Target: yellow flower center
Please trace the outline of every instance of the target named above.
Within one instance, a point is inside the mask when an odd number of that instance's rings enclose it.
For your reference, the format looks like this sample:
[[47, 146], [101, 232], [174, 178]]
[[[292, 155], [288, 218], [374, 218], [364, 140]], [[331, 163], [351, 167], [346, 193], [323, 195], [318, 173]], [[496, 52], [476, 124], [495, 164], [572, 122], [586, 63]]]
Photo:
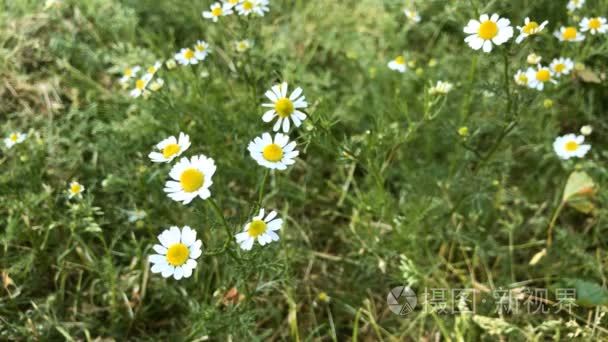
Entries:
[[193, 168], [189, 168], [184, 171], [183, 172], [180, 177], [180, 183], [182, 187], [185, 192], [192, 192], [196, 191], [202, 187], [204, 183], [204, 174], [197, 169]]
[[16, 142], [18, 139], [18, 135], [16, 133], [12, 133], [9, 138], [12, 142]]
[[246, 10], [252, 10], [253, 8], [253, 3], [249, 1], [247, 1], [247, 0], [243, 2], [243, 8]]
[[272, 162], [276, 162], [280, 161], [283, 157], [283, 152], [282, 148], [278, 145], [273, 143], [266, 146], [263, 150], [263, 157], [267, 160]]
[[406, 62], [404, 57], [403, 56], [400, 56], [396, 57], [394, 61], [396, 61], [394, 62], [400, 65], [404, 65], [405, 63]]
[[145, 88], [145, 81], [141, 79], [138, 79], [135, 84], [137, 89], [142, 90]]
[[568, 141], [565, 145], [565, 149], [569, 152], [573, 152], [577, 150], [579, 146], [579, 144], [575, 141]]
[[550, 80], [551, 76], [549, 70], [545, 69], [541, 69], [536, 72], [536, 79], [542, 82], [546, 82]]
[[233, 5], [237, 4], [240, 0], [229, 0], [229, 2], [232, 6]]
[[596, 30], [600, 28], [601, 26], [601, 22], [599, 18], [591, 18], [588, 23], [589, 28], [592, 29]]
[[565, 69], [566, 68], [565, 64], [561, 63], [557, 64], [556, 64], [554, 68], [557, 73], [562, 73]]
[[531, 21], [523, 27], [522, 31], [527, 34], [530, 35], [536, 33], [537, 28], [538, 30], [539, 25], [538, 23], [534, 21]]
[[278, 114], [280, 117], [285, 118], [291, 115], [294, 111], [294, 105], [292, 101], [289, 99], [284, 97], [279, 99], [278, 99], [276, 103], [275, 104], [275, 110]]
[[526, 75], [524, 74], [520, 74], [518, 77], [518, 81], [523, 84], [527, 83], [528, 81], [528, 79]]
[[128, 77], [132, 76], [133, 72], [131, 68], [126, 68], [124, 71], [124, 75]]
[[223, 11], [221, 7], [217, 7], [213, 9], [212, 10], [211, 12], [213, 16], [217, 17], [222, 15], [223, 13]]
[[566, 27], [562, 34], [562, 38], [565, 40], [573, 40], [575, 39], [577, 35], [577, 31], [575, 27]]
[[152, 74], [156, 72], [156, 68], [154, 66], [150, 66], [147, 70], [149, 74], [150, 73]]
[[250, 223], [248, 231], [249, 236], [254, 237], [254, 238], [262, 234], [267, 230], [267, 226], [265, 222], [261, 220], [254, 220]]
[[162, 153], [164, 157], [165, 158], [169, 158], [171, 157], [180, 151], [180, 146], [177, 144], [168, 144], [163, 148]]
[[478, 34], [482, 39], [486, 40], [490, 40], [495, 37], [498, 33], [498, 27], [496, 23], [490, 20], [489, 20], [482, 22], [478, 30]]
[[200, 45], [196, 45], [195, 48], [198, 52], [202, 52], [205, 51], [205, 46], [202, 44], [198, 44]]
[[186, 58], [188, 60], [193, 59], [195, 55], [195, 54], [192, 50], [188, 48], [188, 49], [185, 50], [184, 54], [184, 58]]
[[168, 263], [173, 266], [180, 266], [184, 264], [187, 260], [189, 256], [189, 250], [187, 246], [181, 243], [177, 243], [170, 246], [167, 251], [166, 258]]
[[81, 190], [81, 185], [77, 183], [75, 183], [70, 185], [70, 191], [72, 194], [76, 194], [80, 192]]

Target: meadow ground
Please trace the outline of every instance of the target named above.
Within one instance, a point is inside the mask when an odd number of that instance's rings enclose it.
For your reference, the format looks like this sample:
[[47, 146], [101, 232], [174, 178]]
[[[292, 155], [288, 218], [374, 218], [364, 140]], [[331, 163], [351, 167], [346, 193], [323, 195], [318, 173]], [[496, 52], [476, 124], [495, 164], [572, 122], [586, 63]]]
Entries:
[[[81, 341], [169, 340], [436, 341], [608, 339], [607, 216], [606, 120], [608, 29], [600, 17], [608, 15], [608, 0], [417, 1], [387, 0], [270, 0], [268, 11], [249, 13], [243, 1], [215, 23], [210, 1], [104, 0], [2, 1], [0, 15], [0, 258], [0, 340]], [[290, 122], [285, 138], [249, 142], [272, 130], [277, 119]], [[266, 223], [256, 216], [260, 207], [278, 214]], [[515, 42], [527, 16], [537, 23], [525, 27], [522, 43]], [[185, 133], [191, 146], [182, 142], [161, 140]], [[290, 91], [276, 87], [277, 96], [267, 90], [285, 81]], [[284, 142], [295, 141], [297, 157]], [[285, 100], [299, 86], [303, 92]], [[498, 12], [501, 18], [479, 16]]]

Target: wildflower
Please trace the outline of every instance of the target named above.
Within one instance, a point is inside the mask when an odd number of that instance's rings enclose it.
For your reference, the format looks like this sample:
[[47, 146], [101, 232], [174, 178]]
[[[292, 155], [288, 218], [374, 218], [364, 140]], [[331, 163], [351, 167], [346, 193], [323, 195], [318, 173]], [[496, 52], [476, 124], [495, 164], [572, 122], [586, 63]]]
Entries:
[[585, 2], [585, 0], [571, 0], [567, 3], [567, 7], [568, 11], [573, 12], [577, 9], [581, 9]]
[[541, 62], [542, 58], [542, 57], [534, 53], [532, 53], [528, 55], [526, 60], [528, 64], [535, 65], [539, 64]]
[[140, 70], [141, 69], [140, 66], [136, 66], [132, 67], [129, 67], [125, 69], [124, 68], [123, 75], [120, 79], [119, 82], [124, 84], [134, 77], [136, 76], [136, 75]]
[[254, 0], [244, 0], [236, 6], [236, 10], [239, 15], [246, 16], [253, 12], [256, 1]]
[[529, 80], [526, 72], [521, 70], [518, 70], [514, 77], [516, 84], [517, 84], [521, 86], [528, 86]]
[[85, 189], [85, 187], [76, 181], [72, 181], [69, 186], [68, 191], [68, 196], [70, 199], [74, 197], [80, 197], [82, 193]]
[[261, 246], [263, 246], [274, 241], [279, 241], [279, 236], [275, 231], [281, 229], [283, 222], [282, 218], [276, 218], [277, 215], [276, 211], [272, 211], [265, 217], [265, 210], [261, 208], [257, 216], [253, 217], [252, 220], [245, 225], [243, 232], [239, 233], [235, 235], [236, 241], [243, 250], [251, 250], [256, 239]]
[[458, 133], [461, 137], [465, 138], [469, 136], [469, 130], [467, 126], [463, 126], [458, 129]]
[[231, 8], [235, 7], [241, 0], [225, 0], [223, 1], [225, 5], [229, 6]]
[[160, 78], [155, 79], [150, 85], [150, 90], [154, 91], [155, 92], [161, 89], [164, 85], [164, 80]]
[[197, 265], [196, 259], [202, 254], [202, 241], [196, 239], [196, 231], [185, 225], [181, 230], [177, 226], [173, 226], [158, 235], [158, 239], [161, 244], [156, 244], [152, 247], [156, 253], [149, 256], [148, 260], [153, 264], [151, 269], [152, 273], [161, 273], [161, 276], [165, 278], [172, 276], [177, 280], [190, 277]]
[[453, 87], [453, 84], [449, 82], [442, 81], [438, 81], [436, 85], [434, 86], [429, 90], [430, 94], [435, 95], [445, 95], [451, 91]]
[[209, 189], [212, 184], [212, 177], [216, 171], [216, 167], [214, 160], [203, 155], [193, 156], [190, 160], [185, 157], [175, 164], [168, 175], [173, 179], [166, 182], [164, 190], [171, 199], [185, 204], [189, 203], [198, 196], [203, 200], [211, 196]]
[[21, 143], [26, 139], [27, 135], [23, 133], [17, 132], [12, 132], [8, 137], [4, 139], [5, 146], [8, 148], [12, 148], [15, 145]]
[[553, 78], [553, 74], [549, 68], [539, 65], [536, 69], [532, 68], [528, 68], [527, 73], [527, 77], [529, 81], [528, 86], [535, 89], [539, 90], [543, 90], [545, 83], [549, 82], [553, 83], [557, 83]]
[[176, 67], [176, 63], [174, 59], [170, 59], [166, 61], [165, 64], [166, 65], [169, 70], [170, 68], [170, 70], [175, 68]]
[[275, 117], [279, 117], [273, 127], [273, 131], [279, 131], [282, 125], [283, 132], [287, 133], [290, 128], [290, 120], [292, 120], [295, 126], [299, 127], [302, 121], [306, 119], [307, 115], [300, 110], [308, 107], [305, 97], [302, 94], [302, 89], [298, 86], [287, 98], [288, 84], [284, 82], [283, 83], [272, 86], [270, 90], [266, 91], [265, 96], [273, 103], [265, 103], [261, 105], [264, 107], [268, 107], [272, 108], [263, 114], [262, 119], [265, 122], [271, 122]]
[[582, 126], [580, 130], [581, 134], [585, 135], [586, 136], [590, 135], [592, 133], [593, 129], [591, 125], [584, 125], [586, 126]]
[[195, 58], [200, 61], [203, 61], [207, 56], [210, 52], [209, 44], [202, 40], [198, 40], [195, 45], [194, 48], [195, 54]]
[[543, 102], [543, 107], [547, 109], [549, 109], [553, 107], [553, 101], [550, 99], [545, 99]]
[[597, 33], [604, 33], [608, 32], [608, 28], [607, 19], [603, 17], [595, 17], [589, 18], [585, 17], [579, 24], [582, 32], [586, 32], [589, 31], [593, 36]]
[[204, 18], [212, 20], [213, 22], [217, 22], [219, 17], [221, 16], [225, 16], [229, 15], [233, 13], [232, 6], [229, 4], [222, 4], [218, 2], [216, 2], [210, 6], [210, 11], [204, 11], [203, 10], [202, 15]]
[[317, 295], [318, 302], [319, 301], [323, 303], [329, 303], [331, 300], [331, 298], [326, 292], [322, 291]]
[[[267, 0], [250, 0], [248, 1], [252, 3], [252, 12], [259, 16], [264, 16], [265, 12], [269, 12], [269, 1]], [[245, 7], [245, 3], [248, 0], [244, 0], [242, 4], [244, 8]], [[237, 5], [237, 9], [238, 11], [238, 7]]]
[[198, 64], [198, 60], [196, 56], [196, 52], [193, 50], [189, 48], [182, 48], [174, 57], [177, 62], [183, 65], [189, 65]]
[[513, 35], [513, 27], [510, 26], [510, 21], [505, 18], [500, 18], [498, 14], [494, 14], [490, 17], [486, 14], [482, 14], [479, 21], [472, 19], [468, 23], [464, 30], [469, 36], [465, 38], [465, 42], [474, 50], [484, 49], [482, 50], [487, 53], [491, 52], [493, 44], [496, 45], [501, 45], [510, 39]]
[[554, 36], [558, 38], [560, 41], [573, 42], [579, 42], [585, 39], [584, 35], [580, 34], [574, 26], [570, 26], [566, 27], [562, 26], [559, 31], [554, 31]]
[[421, 18], [418, 12], [414, 9], [406, 9], [408, 8], [404, 9], [404, 13], [407, 18], [415, 23], [417, 23], [421, 21]]
[[149, 74], [145, 74], [142, 78], [138, 79], [135, 83], [135, 88], [130, 92], [130, 96], [136, 98], [144, 94], [146, 90], [146, 88], [148, 84], [151, 79], [151, 75]]
[[245, 40], [235, 41], [234, 43], [234, 47], [237, 52], [242, 53], [246, 52], [248, 50], [252, 47], [253, 43], [252, 41], [248, 39], [243, 39]]
[[154, 147], [161, 152], [152, 151], [148, 156], [153, 162], [162, 163], [169, 163], [174, 159], [179, 156], [189, 148], [191, 144], [190, 139], [188, 135], [180, 132], [178, 140], [175, 136], [171, 136], [163, 140]]
[[562, 58], [557, 58], [552, 61], [549, 67], [556, 77], [560, 77], [562, 75], [566, 75], [570, 73], [570, 72], [574, 67], [574, 63], [570, 58], [566, 58], [560, 57]]
[[553, 144], [554, 150], [558, 157], [562, 159], [568, 159], [572, 157], [576, 157], [580, 158], [584, 157], [587, 152], [591, 149], [591, 146], [587, 144], [583, 144], [585, 139], [583, 135], [578, 136], [574, 134], [567, 134], [561, 137], [557, 137]]
[[544, 21], [539, 25], [536, 21], [532, 21], [526, 16], [523, 27], [517, 26], [517, 28], [520, 32], [518, 36], [515, 40], [517, 44], [521, 43], [524, 39], [528, 37], [536, 34], [542, 31], [546, 25], [547, 25], [548, 21]]
[[257, 137], [248, 144], [248, 149], [252, 158], [260, 165], [270, 169], [286, 170], [287, 166], [295, 163], [294, 158], [298, 157], [299, 152], [295, 149], [296, 145], [295, 141], [289, 143], [289, 137], [281, 133], [277, 133], [275, 136], [274, 141], [269, 133], [264, 133], [261, 137]]
[[398, 72], [402, 73], [406, 71], [407, 69], [405, 57], [403, 55], [399, 55], [393, 60], [388, 63], [388, 67], [392, 70], [398, 71]]
[[161, 68], [162, 64], [160, 61], [156, 61], [155, 64], [147, 68], [146, 72], [151, 75], [157, 74], [155, 73]]

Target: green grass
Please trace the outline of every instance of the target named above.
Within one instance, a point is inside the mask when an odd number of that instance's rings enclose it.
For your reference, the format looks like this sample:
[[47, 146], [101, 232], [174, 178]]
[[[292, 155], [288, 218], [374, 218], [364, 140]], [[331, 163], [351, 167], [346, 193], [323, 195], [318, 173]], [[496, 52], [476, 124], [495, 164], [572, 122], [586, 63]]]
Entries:
[[[0, 266], [4, 288], [0, 290], [0, 340], [205, 340], [359, 340], [410, 341], [561, 340], [572, 334], [581, 339], [608, 339], [606, 277], [608, 234], [607, 215], [606, 108], [607, 35], [591, 36], [578, 45], [560, 43], [551, 33], [561, 25], [576, 23], [582, 16], [605, 15], [607, 0], [588, 0], [576, 19], [566, 13], [566, 1], [415, 1], [423, 19], [419, 24], [407, 23], [401, 1], [270, 0], [270, 12], [263, 18], [224, 17], [216, 25], [199, 16], [210, 2], [133, 0], [71, 0], [47, 11], [39, 1], [0, 1], [0, 133], [28, 132], [28, 140], [10, 149], [0, 148]], [[224, 253], [202, 256], [192, 277], [178, 281], [152, 274], [147, 260], [160, 232], [172, 225], [195, 227], [208, 252], [221, 249], [227, 239], [221, 218], [207, 201], [198, 199], [185, 206], [168, 198], [163, 189], [171, 164], [152, 164], [146, 156], [157, 142], [183, 130], [194, 142], [185, 155], [204, 154], [214, 159], [218, 168], [210, 191], [233, 233], [239, 232], [259, 205], [277, 210], [285, 221], [279, 242], [241, 253], [232, 243]], [[271, 172], [258, 199], [266, 171], [249, 157], [247, 142], [272, 128], [261, 120], [265, 91], [281, 80], [303, 88], [309, 104], [307, 121], [289, 135], [298, 142], [301, 157], [285, 172]], [[541, 36], [518, 46], [513, 40], [487, 54], [473, 51], [464, 42], [463, 26], [479, 14], [496, 12], [520, 26], [526, 16], [551, 22]], [[210, 43], [214, 52], [200, 65], [158, 71], [166, 86], [146, 99], [131, 99], [118, 82], [122, 68], [168, 60], [200, 38]], [[493, 296], [501, 288], [516, 296], [524, 287], [548, 289], [548, 299], [554, 303], [560, 288], [577, 288], [577, 304], [572, 312], [498, 314]], [[533, 51], [542, 56], [543, 65], [562, 55], [586, 66], [540, 92], [515, 85], [514, 71], [527, 68], [526, 56]], [[476, 313], [445, 314], [420, 310], [424, 288], [477, 289]], [[551, 147], [556, 136], [578, 132], [582, 125], [593, 125], [594, 132], [586, 139], [593, 147], [584, 159], [559, 160]], [[405, 317], [391, 313], [385, 301], [390, 288], [407, 283], [419, 294], [417, 311]], [[560, 207], [567, 179], [575, 169], [587, 173], [599, 190]], [[388, 69], [386, 63], [403, 52], [414, 63], [404, 75]], [[448, 96], [431, 96], [428, 89], [440, 79], [455, 84]], [[75, 178], [87, 188], [82, 199], [67, 200], [67, 186]], [[248, 37], [256, 42], [246, 54], [235, 53], [231, 42]], [[465, 125], [470, 133], [465, 139], [457, 131]], [[144, 211], [146, 217], [132, 218], [134, 211]], [[547, 235], [553, 216], [552, 244]], [[592, 209], [585, 214], [578, 203]]]

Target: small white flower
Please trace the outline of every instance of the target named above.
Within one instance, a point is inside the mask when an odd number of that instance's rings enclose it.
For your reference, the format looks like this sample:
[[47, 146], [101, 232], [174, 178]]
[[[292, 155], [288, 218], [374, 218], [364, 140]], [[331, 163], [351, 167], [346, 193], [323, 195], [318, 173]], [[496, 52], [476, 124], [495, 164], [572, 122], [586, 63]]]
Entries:
[[534, 53], [532, 53], [527, 56], [527, 63], [532, 65], [536, 65], [540, 63], [542, 59], [542, 57]]
[[603, 17], [595, 17], [589, 18], [585, 17], [579, 24], [582, 32], [586, 32], [588, 31], [593, 35], [599, 33], [603, 34], [608, 32], [608, 28], [607, 19]]
[[528, 86], [529, 80], [526, 71], [520, 70], [519, 69], [515, 75], [514, 76], [515, 83], [521, 86]]
[[421, 21], [421, 18], [418, 12], [414, 9], [410, 9], [406, 8], [405, 10], [404, 8], [404, 13], [407, 18], [415, 23], [417, 23]]
[[234, 43], [234, 47], [237, 52], [242, 53], [246, 52], [248, 50], [253, 46], [253, 42], [252, 41], [248, 39], [243, 39], [245, 40], [235, 41]]
[[150, 90], [154, 91], [155, 92], [161, 89], [164, 85], [164, 80], [160, 78], [156, 78], [150, 85]]
[[554, 75], [549, 68], [538, 65], [536, 69], [534, 68], [528, 68], [526, 75], [528, 79], [528, 86], [531, 88], [539, 90], [539, 91], [544, 89], [544, 84], [548, 82], [557, 83], [553, 78]]
[[552, 61], [550, 65], [550, 68], [557, 78], [563, 75], [568, 75], [570, 72], [574, 67], [574, 62], [569, 58], [565, 58], [561, 57], [563, 58], [557, 58]]
[[571, 26], [566, 27], [562, 26], [559, 31], [554, 31], [554, 36], [557, 37], [560, 41], [573, 42], [579, 42], [584, 40], [585, 36], [578, 32], [576, 28], [577, 27]]
[[171, 70], [172, 69], [173, 69], [177, 66], [176, 63], [175, 59], [171, 58], [172, 59], [168, 59], [165, 63], [166, 67]]
[[275, 135], [274, 141], [269, 133], [264, 133], [261, 137], [257, 137], [248, 144], [248, 149], [252, 158], [260, 165], [270, 169], [285, 170], [290, 165], [295, 163], [294, 159], [298, 156], [299, 152], [295, 150], [296, 142], [289, 142], [289, 136], [279, 133]]
[[396, 59], [391, 60], [388, 64], [389, 69], [400, 72], [400, 73], [404, 73], [407, 69], [405, 57], [401, 55], [394, 58]]
[[531, 20], [527, 17], [525, 18], [524, 27], [516, 26], [520, 33], [516, 39], [517, 44], [521, 43], [524, 39], [530, 36], [537, 34], [543, 30], [548, 23], [548, 21], [543, 21], [540, 25], [536, 22]]
[[191, 65], [198, 64], [199, 61], [196, 56], [196, 52], [193, 50], [189, 48], [182, 48], [174, 57], [177, 62], [182, 65]]
[[438, 81], [436, 85], [429, 89], [430, 94], [435, 95], [445, 95], [451, 91], [453, 87], [453, 84], [449, 82], [442, 81]]
[[156, 61], [155, 64], [147, 68], [146, 73], [152, 75], [152, 76], [155, 75], [162, 66], [162, 64], [160, 61]]
[[146, 91], [146, 88], [152, 77], [152, 75], [146, 73], [139, 79], [135, 82], [135, 88], [130, 92], [130, 96], [136, 98], [143, 95]]
[[265, 122], [269, 122], [276, 118], [278, 118], [273, 127], [274, 132], [279, 131], [282, 125], [282, 129], [286, 134], [290, 130], [290, 119], [296, 127], [300, 126], [303, 120], [307, 119], [307, 115], [300, 110], [307, 108], [308, 105], [302, 90], [299, 86], [288, 96], [288, 84], [284, 81], [283, 83], [272, 86], [270, 90], [266, 91], [265, 96], [273, 103], [265, 103], [261, 105], [264, 107], [268, 107], [272, 108], [263, 114], [262, 119]]
[[140, 66], [134, 66], [129, 68], [127, 68], [123, 71], [123, 75], [120, 79], [119, 82], [124, 84], [125, 83], [132, 79], [132, 78], [136, 76], [136, 75], [140, 70], [141, 69]]
[[558, 157], [562, 159], [568, 159], [572, 157], [576, 157], [581, 158], [585, 156], [587, 152], [591, 149], [591, 146], [587, 144], [583, 144], [585, 139], [584, 136], [580, 135], [578, 136], [574, 134], [567, 134], [561, 137], [557, 137], [553, 144], [554, 150]]
[[161, 273], [162, 277], [167, 278], [172, 276], [177, 280], [190, 277], [197, 265], [196, 259], [202, 254], [202, 241], [196, 239], [196, 231], [185, 225], [181, 230], [177, 226], [173, 226], [169, 229], [165, 230], [157, 237], [161, 244], [156, 244], [152, 247], [157, 254], [153, 254], [148, 257], [149, 262], [152, 263], [151, 273]]
[[165, 139], [158, 143], [155, 147], [160, 152], [152, 151], [148, 156], [153, 162], [162, 163], [169, 163], [174, 159], [179, 156], [189, 148], [191, 144], [190, 139], [188, 135], [180, 131], [179, 138], [180, 139], [176, 139], [175, 136], [171, 136]]
[[229, 15], [233, 13], [232, 6], [229, 4], [224, 3], [223, 6], [221, 3], [217, 2], [210, 6], [210, 11], [204, 11], [203, 10], [202, 15], [204, 18], [212, 20], [213, 22], [217, 22], [219, 17], [221, 16], [225, 16]]
[[254, 11], [254, 7], [256, 2], [255, 0], [243, 0], [236, 6], [236, 10], [238, 14], [243, 16], [247, 16]]
[[500, 18], [498, 14], [493, 14], [491, 17], [486, 14], [482, 14], [479, 21], [473, 19], [469, 21], [467, 25], [464, 29], [465, 34], [466, 33], [470, 35], [465, 38], [465, 41], [472, 49], [477, 50], [481, 49], [487, 53], [491, 52], [493, 45], [500, 45], [508, 41], [513, 35], [513, 27], [511, 27], [509, 19], [504, 18]]
[[256, 239], [261, 246], [263, 246], [274, 241], [279, 241], [279, 235], [275, 232], [282, 228], [283, 220], [275, 217], [277, 216], [276, 211], [272, 211], [265, 217], [265, 212], [263, 208], [261, 208], [257, 216], [253, 217], [252, 220], [245, 225], [243, 232], [239, 233], [235, 235], [236, 241], [243, 250], [251, 250]]
[[197, 197], [203, 199], [207, 199], [211, 194], [208, 188], [213, 184], [212, 177], [216, 171], [216, 167], [214, 160], [203, 155], [197, 155], [189, 159], [185, 157], [180, 160], [174, 165], [169, 174], [172, 179], [166, 182], [164, 190], [168, 195], [173, 200], [187, 204]]
[[21, 143], [26, 139], [27, 135], [23, 133], [18, 132], [14, 132], [8, 135], [8, 137], [4, 139], [5, 146], [10, 149], [11, 148], [15, 145]]
[[585, 2], [585, 0], [571, 0], [567, 3], [567, 7], [568, 11], [573, 12], [577, 9], [581, 9]]
[[586, 136], [590, 135], [592, 133], [593, 129], [591, 125], [584, 125], [586, 126], [582, 126], [580, 130], [581, 134], [585, 135]]
[[194, 47], [195, 54], [195, 58], [200, 61], [203, 61], [211, 51], [209, 45], [209, 44], [202, 40], [198, 40]]
[[[253, 4], [253, 11], [256, 15], [260, 16], [264, 16], [265, 12], [269, 12], [269, 0], [250, 0]], [[245, 3], [245, 1], [242, 2]]]
[[70, 199], [74, 197], [80, 197], [83, 192], [84, 192], [85, 188], [85, 187], [76, 181], [72, 181], [69, 186], [68, 189], [68, 196]]
[[235, 7], [241, 0], [223, 0], [223, 3], [231, 8]]

